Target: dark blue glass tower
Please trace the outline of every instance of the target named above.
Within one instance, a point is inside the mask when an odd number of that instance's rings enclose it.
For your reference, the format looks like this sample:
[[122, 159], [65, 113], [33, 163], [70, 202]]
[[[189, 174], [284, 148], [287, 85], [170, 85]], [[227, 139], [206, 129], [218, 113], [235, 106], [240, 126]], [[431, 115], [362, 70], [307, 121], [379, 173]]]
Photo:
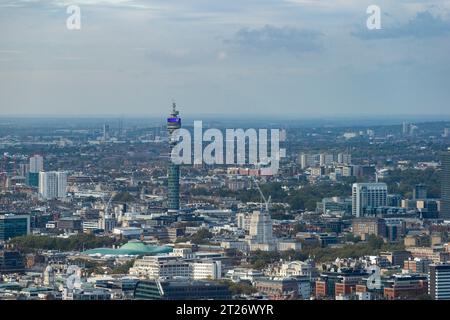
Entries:
[[[179, 194], [179, 182], [180, 170], [179, 165], [175, 164], [171, 161], [171, 157], [169, 156], [168, 173], [168, 213], [174, 213], [178, 212], [180, 207]], [[173, 103], [173, 109], [167, 120], [167, 126], [169, 137], [170, 155], [174, 146], [176, 145], [176, 141], [172, 139], [172, 133], [177, 129], [181, 128], [181, 119], [178, 115], [180, 114], [176, 109], [176, 105], [177, 104]]]

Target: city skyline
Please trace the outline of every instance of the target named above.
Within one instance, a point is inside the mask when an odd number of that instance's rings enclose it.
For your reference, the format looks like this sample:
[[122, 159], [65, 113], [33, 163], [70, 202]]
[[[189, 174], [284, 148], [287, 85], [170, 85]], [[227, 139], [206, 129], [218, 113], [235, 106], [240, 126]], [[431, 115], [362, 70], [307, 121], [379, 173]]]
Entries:
[[226, 315], [290, 317], [276, 302], [285, 299], [288, 307], [325, 305], [333, 301], [375, 301], [395, 305], [395, 301], [450, 300], [450, 107], [450, 0], [273, 0], [1, 0], [0, 11], [0, 301], [111, 301], [129, 315], [137, 300], [155, 300], [157, 306], [145, 305], [147, 310], [162, 308], [166, 315], [212, 317]]
[[160, 126], [137, 126], [135, 122], [94, 122], [90, 119], [69, 122], [40, 119], [17, 119], [16, 126], [3, 121], [0, 145], [4, 156], [0, 158], [0, 299], [38, 300], [246, 300], [251, 305], [253, 299], [282, 300], [447, 300], [448, 282], [438, 279], [450, 269], [450, 222], [448, 218], [448, 153], [441, 153], [448, 148], [450, 122], [412, 123], [405, 121], [401, 125], [321, 127], [293, 126], [282, 130], [287, 147], [276, 172], [251, 163], [250, 158], [243, 163], [175, 165], [168, 155], [175, 146], [170, 134], [179, 128], [187, 128], [184, 107], [179, 115], [175, 102]]

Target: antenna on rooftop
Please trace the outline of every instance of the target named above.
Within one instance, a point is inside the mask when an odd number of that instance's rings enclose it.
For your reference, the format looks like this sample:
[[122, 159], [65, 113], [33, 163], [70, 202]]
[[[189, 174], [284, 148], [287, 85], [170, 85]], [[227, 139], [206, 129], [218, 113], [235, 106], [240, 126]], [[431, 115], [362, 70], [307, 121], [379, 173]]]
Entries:
[[172, 99], [172, 114], [174, 115], [178, 115], [179, 113], [180, 112], [176, 110], [176, 103], [174, 99]]

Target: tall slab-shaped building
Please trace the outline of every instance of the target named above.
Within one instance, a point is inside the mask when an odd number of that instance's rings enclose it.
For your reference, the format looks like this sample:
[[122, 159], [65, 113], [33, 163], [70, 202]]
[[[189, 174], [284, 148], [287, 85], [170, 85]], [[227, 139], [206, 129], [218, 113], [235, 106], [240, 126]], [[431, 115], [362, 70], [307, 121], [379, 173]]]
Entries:
[[442, 154], [442, 163], [441, 184], [441, 203], [440, 218], [447, 220], [450, 220], [450, 150]]

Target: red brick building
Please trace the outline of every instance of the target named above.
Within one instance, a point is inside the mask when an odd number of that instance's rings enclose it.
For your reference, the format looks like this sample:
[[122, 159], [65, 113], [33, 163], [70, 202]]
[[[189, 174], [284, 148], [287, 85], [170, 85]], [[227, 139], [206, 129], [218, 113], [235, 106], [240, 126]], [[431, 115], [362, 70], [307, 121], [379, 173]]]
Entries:
[[391, 300], [398, 299], [413, 299], [417, 297], [428, 293], [428, 283], [427, 276], [423, 275], [395, 275], [392, 279], [388, 280], [388, 281], [384, 289], [384, 297]]

